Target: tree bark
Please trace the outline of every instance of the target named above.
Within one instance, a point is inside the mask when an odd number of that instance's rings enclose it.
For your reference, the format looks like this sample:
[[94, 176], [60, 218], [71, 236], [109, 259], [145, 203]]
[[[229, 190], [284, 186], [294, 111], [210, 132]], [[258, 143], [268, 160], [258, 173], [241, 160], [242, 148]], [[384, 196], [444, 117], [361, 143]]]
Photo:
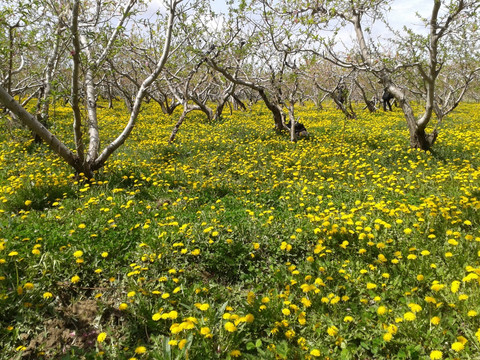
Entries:
[[155, 68], [153, 73], [145, 79], [138, 90], [129, 120], [121, 134], [106, 147], [96, 159], [92, 167], [93, 170], [101, 168], [105, 162], [126, 140], [131, 133], [136, 123], [140, 110], [142, 101], [146, 93], [149, 86], [156, 80], [166, 64], [170, 50], [174, 21], [176, 14], [176, 7], [181, 0], [171, 0], [168, 11], [169, 13], [163, 51], [162, 55]]
[[72, 13], [72, 22], [71, 26], [73, 49], [72, 53], [73, 64], [71, 84], [71, 104], [74, 116], [73, 127], [75, 146], [80, 161], [84, 163], [84, 151], [83, 136], [81, 118], [81, 113], [79, 103], [79, 82], [80, 60], [80, 44], [78, 30], [78, 20], [80, 1], [76, 0], [74, 3]]
[[360, 90], [362, 95], [362, 97], [366, 105], [366, 109], [367, 107], [370, 112], [376, 112], [376, 108], [374, 102], [369, 99], [368, 98], [365, 91], [359, 82], [355, 79], [355, 83]]
[[175, 125], [174, 129], [173, 129], [171, 134], [169, 138], [169, 144], [171, 144], [175, 139], [177, 133], [185, 118], [189, 111], [188, 111], [186, 106], [184, 106], [184, 109], [179, 119]]
[[50, 148], [67, 162], [71, 166], [75, 169], [80, 172], [84, 170], [78, 157], [55, 136], [38, 121], [35, 116], [26, 111], [1, 85], [0, 87], [0, 102], [6, 106], [20, 121], [31, 129], [34, 133], [39, 135], [42, 139]]
[[91, 54], [87, 40], [84, 36], [80, 36], [80, 41], [85, 52], [87, 60], [87, 65], [85, 71], [86, 106], [87, 110], [88, 118], [87, 124], [89, 136], [89, 148], [88, 148], [86, 161], [89, 163], [93, 162], [97, 157], [100, 146], [100, 138], [99, 134], [97, 112], [96, 89], [95, 89], [92, 59]]
[[62, 24], [60, 19], [58, 19], [54, 42], [53, 50], [48, 59], [47, 65], [45, 73], [44, 84], [44, 90], [42, 102], [41, 117], [41, 121], [47, 128], [48, 126], [50, 104], [50, 100], [52, 85], [52, 80], [58, 58], [58, 54], [60, 45], [61, 37], [63, 30]]
[[247, 87], [258, 92], [260, 96], [265, 103], [267, 107], [272, 113], [275, 125], [275, 129], [278, 131], [285, 130], [287, 129], [284, 124], [284, 120], [285, 116], [280, 106], [271, 100], [267, 95], [264, 87], [255, 84], [251, 82], [239, 79], [234, 76], [211, 59], [207, 59], [207, 63], [215, 70], [219, 72], [223, 75], [230, 81], [238, 85], [242, 85]]

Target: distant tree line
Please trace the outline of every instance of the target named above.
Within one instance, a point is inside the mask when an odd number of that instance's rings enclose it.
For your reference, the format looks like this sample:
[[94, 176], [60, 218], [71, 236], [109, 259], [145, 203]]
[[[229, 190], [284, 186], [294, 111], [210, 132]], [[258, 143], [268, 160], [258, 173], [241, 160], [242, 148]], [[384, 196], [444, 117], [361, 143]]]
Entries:
[[[371, 112], [394, 101], [403, 113], [409, 130], [411, 147], [429, 150], [436, 140], [442, 120], [462, 101], [480, 101], [479, 77], [480, 67], [479, 2], [472, 0], [431, 0], [431, 13], [426, 18], [418, 17], [424, 28], [417, 31], [406, 26], [401, 30], [391, 28], [385, 17], [394, 1], [362, 0], [353, 2], [318, 0], [246, 0], [229, 2], [226, 14], [212, 12], [209, 0], [168, 0], [154, 12], [146, 0], [126, 0], [122, 2], [75, 0], [4, 0], [0, 6], [0, 100], [3, 115], [13, 124], [20, 124], [31, 129], [37, 141], [43, 141], [79, 173], [91, 177], [128, 138], [135, 127], [142, 103], [156, 101], [165, 114], [172, 115], [177, 108], [182, 109], [168, 141], [173, 142], [188, 113], [198, 111], [204, 113], [207, 121], [219, 121], [224, 111], [245, 110], [262, 100], [271, 113], [275, 130], [289, 130], [292, 142], [297, 139], [295, 107], [310, 100], [320, 109], [327, 98], [333, 101], [348, 120], [359, 117], [351, 103], [361, 103]], [[130, 114], [122, 130], [112, 142], [102, 143], [102, 135], [98, 125], [97, 110], [100, 98], [105, 99], [111, 108], [117, 99], [123, 101]], [[49, 130], [55, 119], [49, 117], [52, 106], [59, 102], [72, 108], [73, 145], [60, 139]], [[412, 107], [413, 102], [420, 104], [420, 109]], [[428, 133], [426, 126], [435, 121]]]

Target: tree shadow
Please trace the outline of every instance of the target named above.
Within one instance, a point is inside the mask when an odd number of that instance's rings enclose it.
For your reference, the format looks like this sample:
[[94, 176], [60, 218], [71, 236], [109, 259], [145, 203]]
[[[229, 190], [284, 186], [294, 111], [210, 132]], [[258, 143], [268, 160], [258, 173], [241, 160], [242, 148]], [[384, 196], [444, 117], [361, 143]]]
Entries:
[[54, 203], [64, 198], [77, 198], [78, 194], [71, 184], [60, 185], [50, 184], [44, 184], [46, 185], [34, 186], [27, 186], [18, 190], [13, 197], [3, 204], [3, 210], [14, 212], [36, 210], [40, 211], [54, 207]]

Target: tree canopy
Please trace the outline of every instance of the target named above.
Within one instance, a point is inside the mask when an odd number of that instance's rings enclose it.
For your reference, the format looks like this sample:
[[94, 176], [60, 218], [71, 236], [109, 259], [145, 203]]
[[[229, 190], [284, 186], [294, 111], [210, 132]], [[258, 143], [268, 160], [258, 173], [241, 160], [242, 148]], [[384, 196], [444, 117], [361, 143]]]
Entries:
[[[478, 99], [478, 74], [480, 70], [478, 19], [479, 2], [471, 0], [431, 0], [429, 15], [416, 15], [421, 27], [406, 23], [401, 29], [389, 23], [395, 2], [363, 0], [349, 2], [325, 0], [321, 1], [296, 0], [292, 1], [228, 1], [224, 13], [214, 13], [208, 0], [168, 0], [152, 12], [154, 5], [147, 1], [127, 0], [120, 2], [78, 0], [74, 1], [24, 0], [3, 2], [0, 8], [0, 49], [0, 100], [8, 116], [31, 129], [38, 141], [44, 141], [77, 172], [91, 177], [128, 138], [135, 126], [143, 101], [157, 101], [169, 115], [180, 105], [184, 111], [170, 137], [173, 142], [187, 112], [202, 111], [210, 122], [220, 119], [225, 105], [246, 108], [248, 103], [263, 100], [271, 112], [277, 131], [288, 129], [286, 112], [295, 123], [294, 105], [311, 99], [319, 106], [329, 96], [348, 119], [357, 118], [350, 101], [363, 101], [371, 112], [385, 90], [395, 98], [404, 114], [410, 134], [410, 146], [429, 150], [434, 143], [442, 120], [465, 98]], [[96, 110], [99, 97], [108, 98], [111, 107], [113, 98], [123, 99], [131, 113], [118, 137], [104, 144], [98, 124]], [[49, 108], [56, 101], [66, 101], [73, 109], [73, 145], [56, 137], [50, 130]], [[429, 134], [425, 130], [433, 118], [438, 122]], [[413, 102], [421, 105], [414, 111]], [[35, 111], [28, 106], [36, 102]]]

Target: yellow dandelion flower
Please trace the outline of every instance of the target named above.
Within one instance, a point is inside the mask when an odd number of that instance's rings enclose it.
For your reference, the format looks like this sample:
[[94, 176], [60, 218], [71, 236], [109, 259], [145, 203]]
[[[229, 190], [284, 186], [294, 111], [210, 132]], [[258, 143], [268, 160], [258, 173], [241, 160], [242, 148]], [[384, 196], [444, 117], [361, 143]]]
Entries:
[[478, 312], [477, 314], [477, 311], [473, 310], [469, 310], [471, 311], [468, 311], [467, 315], [470, 317], [474, 317], [477, 316]]
[[379, 306], [377, 310], [377, 314], [379, 315], [383, 315], [387, 312], [387, 308], [384, 306]]
[[287, 330], [285, 333], [286, 338], [287, 336], [287, 339], [292, 339], [295, 335], [295, 331], [294, 331], [290, 329], [291, 330]]
[[227, 330], [229, 332], [234, 332], [238, 329], [237, 328], [232, 322], [226, 322], [224, 326], [225, 330]]
[[32, 290], [34, 288], [34, 284], [29, 282], [28, 282], [24, 284], [24, 289], [28, 290]]
[[101, 332], [97, 337], [97, 342], [101, 343], [104, 342], [107, 336], [108, 335], [104, 332]]
[[457, 340], [463, 344], [464, 346], [468, 341], [465, 337], [461, 336], [458, 336], [457, 339]]
[[338, 333], [338, 328], [334, 326], [329, 326], [331, 327], [328, 327], [327, 331], [328, 335], [333, 337], [334, 336]]
[[233, 350], [229, 352], [230, 356], [234, 357], [238, 357], [241, 356], [241, 351], [239, 350]]
[[421, 311], [422, 309], [423, 308], [419, 305], [414, 303], [409, 303], [408, 306], [411, 310], [412, 312], [416, 313]]
[[453, 293], [457, 293], [459, 289], [461, 283], [459, 282], [461, 281], [453, 281], [451, 285], [451, 292]]
[[168, 318], [174, 320], [175, 318], [176, 320], [178, 316], [178, 312], [174, 310], [170, 311], [168, 314]]
[[463, 350], [465, 345], [460, 342], [455, 342], [451, 345], [451, 349], [457, 352], [459, 352]]
[[195, 303], [197, 304], [194, 304], [199, 310], [203, 311], [207, 311], [209, 308], [210, 307], [208, 303], [203, 304], [199, 303]]
[[391, 324], [387, 326], [387, 331], [393, 335], [397, 334], [398, 328], [396, 325], [392, 324]]
[[439, 292], [441, 290], [446, 286], [443, 284], [436, 283], [431, 286], [431, 290], [436, 291], [434, 292]]
[[146, 353], [147, 350], [146, 347], [142, 346], [140, 346], [136, 348], [135, 351], [136, 354], [142, 354]]
[[301, 299], [301, 303], [306, 307], [307, 307], [307, 308], [311, 306], [311, 301], [308, 299], [304, 297]]
[[178, 344], [179, 349], [182, 350], [185, 346], [187, 342], [187, 340], [186, 339], [182, 339]]
[[314, 349], [310, 351], [310, 355], [314, 357], [320, 357], [321, 354], [319, 350], [318, 349]]
[[181, 332], [182, 330], [183, 332], [183, 326], [181, 324], [175, 323], [171, 325], [170, 330], [172, 334], [177, 334]]

